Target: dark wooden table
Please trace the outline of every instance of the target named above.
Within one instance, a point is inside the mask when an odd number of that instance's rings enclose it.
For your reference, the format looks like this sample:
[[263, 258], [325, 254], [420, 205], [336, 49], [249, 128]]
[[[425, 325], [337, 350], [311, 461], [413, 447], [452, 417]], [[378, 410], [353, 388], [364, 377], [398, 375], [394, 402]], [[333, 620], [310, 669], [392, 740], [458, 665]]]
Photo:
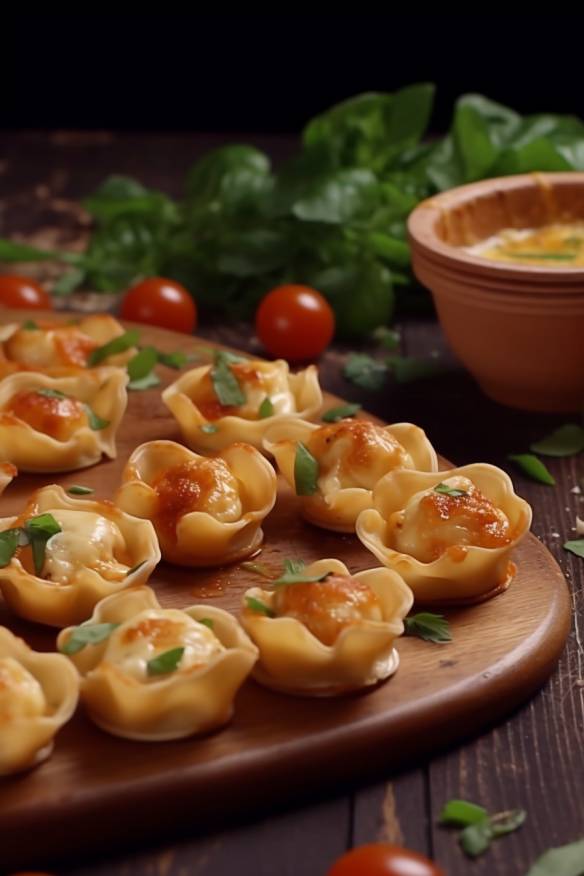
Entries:
[[[559, 667], [541, 693], [502, 724], [466, 744], [393, 775], [381, 774], [363, 787], [342, 787], [318, 800], [290, 801], [283, 786], [281, 812], [243, 813], [237, 824], [224, 824], [203, 835], [193, 823], [191, 835], [153, 844], [147, 835], [140, 850], [117, 852], [98, 861], [74, 860], [57, 872], [80, 876], [189, 876], [299, 876], [323, 876], [333, 860], [352, 845], [381, 840], [402, 844], [436, 858], [450, 876], [522, 876], [542, 850], [584, 837], [584, 652], [580, 628], [584, 611], [584, 561], [563, 551], [562, 542], [573, 535], [577, 512], [584, 516], [584, 498], [572, 491], [583, 474], [581, 457], [549, 462], [558, 485], [554, 488], [536, 484], [514, 472], [517, 489], [534, 505], [534, 531], [558, 560], [571, 585], [575, 623]], [[131, 174], [174, 195], [179, 195], [185, 171], [201, 152], [221, 142], [216, 136], [126, 135], [57, 132], [50, 135], [30, 133], [3, 135], [0, 139], [0, 235], [19, 233], [43, 243], [66, 244], [77, 239], [79, 230], [71, 231], [78, 216], [74, 203], [110, 172]], [[563, 417], [535, 415], [509, 410], [489, 401], [455, 362], [450, 373], [404, 385], [391, 384], [377, 394], [366, 393], [345, 382], [340, 372], [346, 349], [334, 345], [321, 360], [321, 381], [328, 390], [360, 403], [387, 421], [410, 420], [422, 426], [441, 453], [455, 462], [488, 461], [508, 469], [507, 453], [527, 450], [529, 443], [567, 420]], [[453, 834], [435, 824], [443, 803], [456, 796], [479, 802], [492, 811], [524, 806], [529, 816], [522, 830], [496, 843], [484, 857], [472, 863], [461, 854]], [[402, 322], [402, 353], [426, 356], [436, 350], [447, 363], [452, 361], [437, 323], [430, 318]], [[240, 348], [255, 349], [248, 326], [202, 327], [199, 333]], [[294, 147], [289, 141], [269, 137], [246, 138], [281, 158]], [[124, 825], [120, 824], [120, 842], [123, 846]]]

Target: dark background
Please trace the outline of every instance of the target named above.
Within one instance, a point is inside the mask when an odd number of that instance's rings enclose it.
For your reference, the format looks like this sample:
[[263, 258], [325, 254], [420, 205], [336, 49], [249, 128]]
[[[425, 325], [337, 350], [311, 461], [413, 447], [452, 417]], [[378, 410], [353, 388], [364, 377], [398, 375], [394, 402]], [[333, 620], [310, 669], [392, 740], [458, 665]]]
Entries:
[[582, 28], [584, 17], [550, 9], [549, 15], [510, 16], [496, 9], [479, 15], [325, 15], [216, 15], [12, 15], [3, 18], [0, 57], [1, 90], [0, 129], [96, 128], [238, 132], [297, 132], [307, 119], [335, 102], [363, 90], [391, 90], [415, 81], [432, 80], [439, 86], [432, 128], [439, 132], [448, 125], [454, 100], [462, 91], [478, 91], [525, 112], [551, 111], [584, 115]]

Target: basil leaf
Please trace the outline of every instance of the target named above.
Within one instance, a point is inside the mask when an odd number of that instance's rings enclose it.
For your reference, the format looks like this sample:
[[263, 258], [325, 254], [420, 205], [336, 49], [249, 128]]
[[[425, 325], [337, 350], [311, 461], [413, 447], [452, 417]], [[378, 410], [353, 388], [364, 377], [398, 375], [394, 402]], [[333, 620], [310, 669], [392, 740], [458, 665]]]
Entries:
[[567, 424], [560, 427], [549, 435], [537, 442], [530, 445], [530, 449], [534, 452], [545, 456], [562, 457], [576, 455], [584, 450], [584, 428], [575, 424]]
[[277, 587], [305, 583], [316, 583], [321, 582], [328, 578], [331, 572], [326, 572], [319, 575], [308, 575], [301, 572], [294, 573], [292, 572], [286, 572], [273, 582], [273, 586]]
[[62, 531], [60, 525], [50, 513], [45, 513], [29, 519], [25, 522], [24, 530], [29, 539], [32, 550], [35, 573], [39, 577], [42, 573], [45, 559], [46, 545], [49, 539], [54, 535]]
[[330, 409], [323, 414], [321, 418], [323, 422], [331, 423], [335, 423], [345, 418], [353, 417], [362, 407], [359, 403], [348, 403]]
[[223, 406], [233, 406], [237, 407], [245, 404], [246, 398], [237, 379], [230, 368], [230, 364], [233, 363], [233, 354], [226, 353], [225, 351], [217, 351], [215, 358], [215, 363], [211, 371], [211, 377], [215, 393], [218, 399]]
[[144, 560], [129, 569], [126, 573], [126, 577], [127, 577], [138, 571], [140, 568], [146, 564], [146, 560]]
[[130, 379], [130, 383], [134, 381], [139, 381], [148, 376], [152, 371], [158, 362], [158, 354], [155, 348], [151, 347], [144, 347], [128, 361], [126, 368]]
[[442, 482], [434, 487], [434, 491], [440, 494], [447, 495], [451, 497], [460, 497], [468, 495], [467, 491], [455, 488], [452, 488]]
[[71, 294], [84, 282], [86, 275], [86, 270], [79, 267], [73, 267], [58, 278], [54, 284], [51, 291], [53, 296], [63, 297]]
[[489, 819], [493, 838], [497, 838], [503, 836], [515, 831], [525, 822], [527, 815], [526, 811], [522, 809], [515, 809], [511, 810], [505, 811], [492, 815]]
[[272, 575], [268, 568], [264, 565], [259, 563], [249, 561], [245, 561], [240, 564], [242, 568], [248, 571], [252, 572], [270, 580], [272, 579]]
[[214, 621], [210, 618], [201, 618], [197, 621], [211, 630], [215, 629], [214, 628]]
[[532, 454], [510, 454], [507, 458], [516, 463], [521, 470], [529, 477], [533, 480], [546, 485], [555, 486], [556, 481], [542, 461]]
[[88, 495], [94, 493], [94, 489], [86, 486], [80, 485], [72, 485], [67, 488], [67, 493], [71, 495]]
[[147, 672], [149, 676], [163, 675], [176, 671], [185, 651], [185, 647], [176, 647], [160, 654], [156, 657], [148, 661], [147, 666]]
[[246, 597], [245, 599], [247, 607], [252, 611], [267, 616], [265, 617], [274, 618], [276, 613], [267, 605], [258, 599], [254, 597]]
[[394, 351], [400, 348], [401, 336], [398, 330], [391, 329], [386, 326], [380, 326], [373, 331], [372, 336], [374, 341], [389, 351]]
[[274, 412], [273, 404], [270, 398], [267, 395], [260, 405], [258, 413], [260, 419], [264, 419], [273, 416]]
[[481, 821], [470, 825], [463, 829], [460, 835], [459, 841], [462, 848], [466, 855], [473, 858], [481, 855], [488, 849], [493, 836], [489, 819], [486, 818]]
[[39, 330], [39, 327], [37, 323], [33, 320], [29, 319], [22, 323], [21, 329], [25, 330]]
[[90, 406], [86, 404], [84, 406], [86, 414], [88, 418], [89, 426], [92, 431], [98, 431], [106, 428], [110, 423], [110, 421], [102, 418], [96, 414]]
[[206, 434], [213, 434], [219, 431], [219, 427], [213, 423], [204, 423], [199, 426], [200, 431]]
[[418, 637], [426, 641], [438, 644], [448, 643], [452, 641], [452, 637], [448, 621], [441, 615], [434, 614], [429, 612], [421, 612], [406, 618], [404, 622], [406, 635]]
[[107, 343], [93, 350], [88, 357], [88, 366], [93, 367], [110, 357], [127, 351], [138, 343], [139, 339], [139, 331], [134, 328], [116, 337]]
[[185, 353], [181, 351], [177, 351], [169, 353], [158, 351], [158, 361], [165, 366], [179, 371], [189, 360], [189, 356]]
[[573, 540], [565, 542], [563, 546], [565, 550], [569, 551], [577, 556], [584, 558], [584, 537], [579, 539]]
[[80, 254], [67, 253], [45, 250], [11, 240], [4, 239], [0, 239], [0, 262], [6, 262], [59, 261], [70, 260], [69, 256], [79, 255]]
[[88, 645], [94, 645], [102, 642], [109, 638], [111, 634], [121, 624], [115, 623], [101, 623], [97, 624], [84, 624], [74, 628], [69, 638], [60, 648], [61, 652], [67, 655], [73, 655], [81, 651]]
[[384, 363], [365, 354], [351, 353], [345, 365], [343, 371], [345, 378], [361, 388], [372, 391], [378, 391], [384, 384], [387, 377], [387, 367]]
[[17, 528], [1, 531], [0, 533], [0, 568], [6, 567], [10, 562], [16, 552], [19, 545], [19, 538], [20, 530]]
[[463, 800], [454, 799], [447, 802], [440, 813], [439, 820], [441, 824], [463, 827], [479, 822], [487, 818], [488, 813], [482, 806]]
[[144, 377], [129, 382], [127, 386], [128, 389], [134, 391], [142, 391], [159, 385], [161, 381], [157, 374], [152, 371]]
[[312, 496], [318, 491], [319, 463], [302, 442], [297, 443], [294, 467], [294, 477], [296, 494], [300, 496]]
[[552, 848], [543, 853], [528, 871], [527, 876], [584, 876], [584, 838], [577, 841], [560, 847]]

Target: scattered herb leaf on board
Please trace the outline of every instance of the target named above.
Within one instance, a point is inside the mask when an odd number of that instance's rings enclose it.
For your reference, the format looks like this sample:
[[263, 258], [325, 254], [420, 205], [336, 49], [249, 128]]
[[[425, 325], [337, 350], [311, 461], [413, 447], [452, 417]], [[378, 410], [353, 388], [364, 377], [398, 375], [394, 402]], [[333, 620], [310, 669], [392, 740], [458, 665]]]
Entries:
[[566, 457], [578, 454], [584, 450], [584, 428], [576, 424], [565, 424], [544, 438], [530, 445], [530, 449], [535, 453], [546, 456], [557, 457]]
[[349, 355], [343, 370], [345, 378], [361, 388], [370, 391], [378, 391], [384, 384], [387, 377], [387, 367], [384, 362], [373, 358], [367, 354], [353, 353]]
[[476, 858], [488, 850], [492, 840], [502, 837], [520, 828], [526, 819], [526, 810], [518, 809], [509, 810], [490, 815], [482, 806], [462, 800], [450, 800], [443, 808], [439, 820], [443, 825], [463, 828], [459, 834], [459, 842], [467, 857]]
[[525, 876], [584, 876], [584, 838], [560, 847], [552, 848], [543, 853], [531, 867]]
[[441, 615], [434, 614], [430, 612], [421, 612], [407, 617], [404, 622], [405, 628], [405, 634], [409, 636], [414, 636], [433, 643], [440, 644], [448, 643], [452, 641], [452, 637], [450, 629], [449, 622]]
[[523, 472], [534, 481], [553, 487], [556, 483], [555, 479], [542, 461], [532, 454], [509, 454], [508, 459], [516, 463]]
[[563, 544], [564, 549], [576, 555], [576, 556], [584, 558], [584, 537], [579, 539], [573, 540], [568, 541]]

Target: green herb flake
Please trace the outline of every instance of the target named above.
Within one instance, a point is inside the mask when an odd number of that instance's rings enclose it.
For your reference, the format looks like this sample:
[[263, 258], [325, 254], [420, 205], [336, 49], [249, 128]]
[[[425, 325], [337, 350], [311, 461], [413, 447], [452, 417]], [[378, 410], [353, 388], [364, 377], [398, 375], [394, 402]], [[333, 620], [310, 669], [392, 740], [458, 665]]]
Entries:
[[158, 361], [165, 366], [179, 371], [189, 360], [189, 356], [185, 353], [181, 351], [177, 351], [169, 353], [158, 351]]
[[260, 419], [265, 419], [273, 416], [274, 412], [274, 407], [272, 401], [267, 395], [259, 406], [258, 415]]
[[84, 495], [88, 495], [94, 493], [94, 489], [86, 486], [74, 484], [67, 488], [66, 492], [70, 495], [77, 495], [81, 496]]
[[88, 367], [94, 367], [110, 357], [127, 351], [138, 344], [139, 338], [139, 330], [133, 329], [118, 336], [107, 343], [93, 350], [88, 357]]
[[375, 342], [387, 350], [392, 351], [399, 349], [401, 339], [400, 332], [396, 330], [388, 328], [387, 326], [380, 326], [372, 332], [372, 337]]
[[295, 490], [297, 495], [302, 496], [310, 496], [315, 494], [318, 490], [319, 463], [302, 442], [298, 442], [295, 457], [294, 470]]
[[242, 568], [246, 570], [259, 575], [267, 579], [272, 579], [272, 575], [269, 569], [263, 564], [251, 561], [245, 561], [240, 564]]
[[96, 414], [90, 406], [86, 404], [84, 406], [86, 414], [88, 418], [89, 426], [92, 431], [99, 431], [105, 429], [110, 425], [110, 421], [103, 418]]
[[39, 577], [42, 573], [45, 559], [46, 545], [49, 539], [54, 535], [62, 531], [60, 525], [50, 513], [45, 513], [29, 519], [25, 522], [24, 530], [30, 542], [32, 550], [35, 573]]
[[328, 571], [317, 575], [309, 575], [305, 573], [305, 563], [301, 560], [296, 560], [284, 559], [284, 570], [282, 575], [273, 581], [273, 586], [277, 587], [305, 583], [317, 583], [323, 581], [332, 573]]
[[452, 637], [448, 621], [442, 615], [434, 614], [430, 612], [420, 612], [405, 619], [405, 634], [409, 636], [414, 636], [433, 643], [440, 644], [445, 644], [452, 641]]
[[555, 479], [542, 461], [532, 454], [510, 454], [507, 458], [516, 463], [523, 472], [534, 481], [550, 486], [555, 486], [556, 482]]
[[475, 858], [484, 853], [489, 847], [492, 840], [506, 835], [518, 829], [524, 822], [526, 818], [526, 812], [521, 809], [508, 810], [490, 816], [483, 807], [463, 800], [453, 800], [445, 804], [440, 816], [440, 823], [464, 828], [459, 835], [459, 841], [463, 850], [468, 857]]
[[143, 391], [157, 386], [161, 383], [160, 379], [156, 373], [152, 371], [144, 377], [128, 382], [127, 388], [132, 391]]
[[0, 568], [6, 567], [10, 562], [16, 552], [20, 542], [19, 540], [20, 530], [17, 528], [1, 531], [0, 533]]
[[270, 607], [260, 600], [254, 597], [246, 597], [245, 599], [246, 605], [252, 612], [260, 614], [270, 618], [275, 618], [275, 613]]
[[146, 564], [146, 560], [144, 560], [129, 569], [126, 573], [126, 577], [128, 577], [136, 572]]
[[576, 424], [565, 424], [541, 440], [530, 445], [530, 449], [535, 453], [546, 456], [557, 457], [566, 457], [576, 455], [584, 450], [584, 428]]
[[211, 377], [215, 393], [222, 406], [233, 406], [237, 407], [245, 404], [246, 398], [236, 377], [232, 371], [230, 365], [234, 363], [234, 355], [225, 351], [217, 351], [215, 355], [215, 360], [214, 365], [211, 370]]
[[326, 411], [321, 418], [323, 422], [334, 423], [341, 421], [343, 419], [352, 417], [361, 410], [362, 406], [358, 403], [346, 403], [346, 404], [334, 407]]
[[584, 538], [579, 538], [581, 539], [571, 540], [564, 543], [563, 548], [579, 557], [584, 558]]
[[344, 366], [343, 373], [346, 379], [363, 389], [371, 391], [377, 391], [382, 388], [386, 380], [387, 374], [387, 367], [385, 363], [375, 359], [365, 354], [353, 353], [349, 356]]
[[198, 618], [197, 622], [209, 628], [212, 632], [214, 628], [214, 621], [210, 618]]
[[96, 645], [108, 639], [112, 632], [121, 624], [115, 623], [101, 623], [97, 624], [84, 624], [74, 628], [71, 634], [65, 643], [60, 648], [61, 652], [67, 655], [73, 655], [81, 651], [88, 645]]
[[219, 427], [213, 423], [204, 423], [199, 426], [200, 431], [206, 434], [213, 434], [219, 431]]
[[479, 822], [485, 819], [488, 814], [485, 808], [474, 803], [463, 800], [454, 799], [447, 802], [444, 806], [439, 817], [439, 823], [450, 826], [463, 827]]
[[477, 857], [484, 853], [488, 849], [493, 836], [488, 817], [463, 829], [459, 838], [460, 845], [467, 856], [473, 858]]
[[142, 380], [152, 372], [158, 362], [158, 353], [155, 348], [150, 346], [143, 348], [130, 359], [126, 367], [130, 379], [130, 383]]
[[577, 841], [560, 847], [552, 848], [543, 853], [528, 871], [527, 876], [584, 876], [584, 838]]
[[22, 323], [21, 329], [29, 331], [39, 330], [38, 324], [33, 320], [29, 319]]
[[459, 489], [450, 487], [446, 484], [442, 482], [434, 487], [434, 492], [456, 498], [468, 495], [466, 490]]
[[186, 649], [182, 646], [174, 648], [162, 653], [148, 661], [147, 666], [147, 672], [149, 676], [165, 675], [176, 671]]

